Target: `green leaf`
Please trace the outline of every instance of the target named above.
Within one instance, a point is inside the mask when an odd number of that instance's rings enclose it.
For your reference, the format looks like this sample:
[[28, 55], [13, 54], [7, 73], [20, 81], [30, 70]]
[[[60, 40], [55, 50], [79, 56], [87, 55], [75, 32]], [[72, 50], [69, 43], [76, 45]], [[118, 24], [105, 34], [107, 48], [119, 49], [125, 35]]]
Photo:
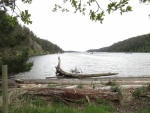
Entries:
[[32, 2], [32, 0], [22, 0], [23, 3], [26, 3], [31, 4]]
[[132, 7], [131, 6], [127, 6], [126, 9], [126, 11], [132, 11]]
[[16, 24], [17, 18], [9, 15], [7, 15], [6, 18], [11, 26], [14, 27]]
[[28, 13], [28, 10], [24, 10], [26, 11], [22, 11], [20, 15], [21, 15], [21, 20], [26, 24], [31, 24], [33, 22], [31, 21], [30, 20], [31, 14]]

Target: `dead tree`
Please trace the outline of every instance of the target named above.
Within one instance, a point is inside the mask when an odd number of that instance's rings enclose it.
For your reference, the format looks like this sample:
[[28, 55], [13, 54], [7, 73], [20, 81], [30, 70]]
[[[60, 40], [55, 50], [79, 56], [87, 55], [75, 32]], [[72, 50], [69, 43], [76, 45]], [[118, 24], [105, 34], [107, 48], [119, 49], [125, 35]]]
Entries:
[[60, 65], [61, 61], [60, 57], [58, 57], [58, 65], [54, 68], [56, 68], [56, 74], [57, 76], [61, 76], [71, 78], [80, 78], [93, 77], [105, 76], [109, 76], [119, 74], [117, 73], [109, 73], [111, 72], [107, 73], [91, 74], [86, 74], [74, 73], [70, 73], [66, 72], [62, 69], [61, 68], [60, 66], [61, 64]]
[[114, 102], [119, 102], [119, 97], [117, 92], [113, 92], [110, 90], [101, 90], [85, 89], [73, 89], [57, 88], [35, 88], [37, 89], [32, 89], [28, 90], [28, 93], [27, 94], [32, 96], [34, 97], [36, 96], [41, 97], [46, 100], [49, 100], [56, 99], [60, 100], [65, 103], [71, 103], [69, 102], [73, 103], [80, 102], [78, 101], [84, 99], [88, 102], [92, 101], [96, 101], [98, 99], [104, 99]]

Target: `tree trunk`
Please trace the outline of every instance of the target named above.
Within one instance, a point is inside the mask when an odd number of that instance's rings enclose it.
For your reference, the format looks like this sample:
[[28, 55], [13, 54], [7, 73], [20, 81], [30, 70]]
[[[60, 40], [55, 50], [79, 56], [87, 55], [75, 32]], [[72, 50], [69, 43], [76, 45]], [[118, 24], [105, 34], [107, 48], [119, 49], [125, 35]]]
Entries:
[[86, 89], [66, 89], [60, 88], [62, 89], [56, 88], [39, 88], [35, 89], [30, 89], [27, 94], [30, 95], [34, 96], [38, 96], [44, 98], [45, 100], [58, 99], [66, 103], [73, 102], [73, 103], [80, 102], [78, 101], [84, 99], [88, 102], [92, 101], [96, 101], [98, 99], [105, 99], [116, 102], [119, 102], [119, 97], [117, 92], [113, 92], [110, 90], [102, 90]]
[[119, 74], [117, 73], [109, 73], [111, 72], [107, 73], [91, 74], [83, 74], [75, 73], [71, 73], [65, 72], [65, 71], [61, 69], [60, 65], [61, 61], [59, 56], [58, 58], [58, 65], [54, 68], [56, 68], [56, 74], [57, 76], [61, 76], [71, 78], [80, 78], [93, 77], [105, 76], [109, 76]]

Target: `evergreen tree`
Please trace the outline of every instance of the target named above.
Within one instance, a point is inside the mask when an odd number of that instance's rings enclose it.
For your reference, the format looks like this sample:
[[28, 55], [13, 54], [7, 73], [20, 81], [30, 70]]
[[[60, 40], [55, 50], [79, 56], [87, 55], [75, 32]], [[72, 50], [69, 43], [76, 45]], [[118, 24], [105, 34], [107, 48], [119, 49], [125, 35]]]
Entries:
[[19, 26], [17, 20], [15, 26], [10, 25], [8, 21], [7, 20], [7, 15], [5, 11], [0, 11], [0, 42], [0, 74], [1, 76], [2, 67], [1, 65], [8, 65], [8, 71], [9, 75], [10, 75], [21, 72], [29, 71], [31, 68], [33, 64], [32, 62], [28, 62], [29, 57], [28, 50], [21, 50], [21, 49], [17, 51], [16, 50], [23, 40], [27, 39], [27, 37], [23, 34], [20, 24]]

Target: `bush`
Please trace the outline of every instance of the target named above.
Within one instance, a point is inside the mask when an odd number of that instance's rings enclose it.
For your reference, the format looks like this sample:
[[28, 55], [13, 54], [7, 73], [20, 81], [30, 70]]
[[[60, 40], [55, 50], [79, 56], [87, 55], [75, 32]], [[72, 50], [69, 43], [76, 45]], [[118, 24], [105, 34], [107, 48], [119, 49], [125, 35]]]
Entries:
[[119, 96], [123, 97], [122, 96], [122, 88], [119, 86], [112, 86], [111, 89], [112, 90], [115, 92], [118, 92]]
[[[33, 65], [33, 62], [28, 62], [29, 56], [28, 52], [27, 51], [27, 50], [24, 51], [18, 54], [13, 54], [9, 56], [8, 55], [6, 56], [7, 55], [2, 56], [1, 60], [0, 64], [1, 63], [0, 65], [8, 65], [8, 72], [9, 76], [17, 73], [29, 71]], [[3, 73], [1, 72], [2, 70], [2, 66], [0, 66], [0, 73]]]
[[140, 87], [135, 89], [133, 93], [132, 92], [133, 97], [138, 98], [140, 98], [140, 95], [145, 92], [150, 91], [150, 84], [147, 86]]
[[77, 85], [76, 88], [80, 89], [84, 89], [82, 88], [84, 87], [82, 83], [81, 83]]

